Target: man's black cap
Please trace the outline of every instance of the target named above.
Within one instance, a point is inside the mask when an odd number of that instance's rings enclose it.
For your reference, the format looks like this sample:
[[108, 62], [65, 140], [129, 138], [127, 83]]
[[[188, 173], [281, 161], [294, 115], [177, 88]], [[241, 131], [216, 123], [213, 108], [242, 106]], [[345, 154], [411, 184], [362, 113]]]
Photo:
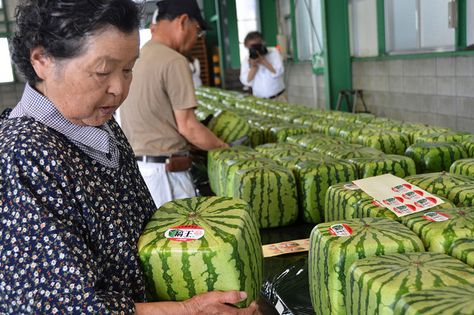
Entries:
[[208, 30], [209, 28], [207, 24], [203, 18], [200, 10], [196, 0], [163, 0], [157, 2], [158, 10], [158, 19], [162, 15], [170, 15], [174, 17], [179, 16], [183, 14], [187, 14], [190, 18], [197, 21], [202, 30]]

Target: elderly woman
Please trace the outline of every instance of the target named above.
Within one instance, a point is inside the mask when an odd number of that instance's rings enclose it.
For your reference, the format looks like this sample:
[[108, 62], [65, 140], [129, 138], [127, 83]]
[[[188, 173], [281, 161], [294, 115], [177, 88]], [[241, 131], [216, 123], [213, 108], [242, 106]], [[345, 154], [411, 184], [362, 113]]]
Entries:
[[245, 292], [211, 292], [196, 296], [184, 302], [167, 302], [145, 303], [145, 292], [143, 276], [137, 257], [137, 241], [145, 224], [154, 211], [154, 203], [141, 177], [131, 149], [124, 135], [112, 116], [127, 95], [132, 76], [132, 69], [139, 52], [138, 25], [138, 9], [132, 0], [32, 0], [21, 2], [17, 9], [17, 32], [13, 39], [13, 60], [28, 82], [20, 101], [7, 118], [2, 121], [0, 129], [1, 189], [0, 212], [0, 313], [61, 313], [214, 314], [251, 314], [257, 312], [255, 304], [243, 310], [228, 306], [245, 298]]

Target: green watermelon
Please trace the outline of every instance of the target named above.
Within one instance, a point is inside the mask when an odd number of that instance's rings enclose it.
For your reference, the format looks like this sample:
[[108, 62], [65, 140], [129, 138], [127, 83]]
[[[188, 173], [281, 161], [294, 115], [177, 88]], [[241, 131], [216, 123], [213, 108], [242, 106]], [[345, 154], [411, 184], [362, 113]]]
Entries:
[[438, 132], [420, 135], [415, 139], [416, 144], [417, 143], [428, 142], [461, 142], [467, 139], [471, 134], [464, 132], [454, 132], [448, 131], [450, 132]]
[[368, 130], [367, 134], [363, 134], [359, 135], [357, 142], [365, 146], [374, 148], [379, 150], [387, 154], [394, 154], [403, 155], [410, 144], [408, 135], [402, 133], [394, 132], [375, 132]]
[[405, 123], [401, 125], [400, 131], [404, 133], [409, 135], [411, 143], [415, 143], [417, 138], [420, 136], [433, 133], [442, 132], [440, 133], [447, 132], [451, 132], [451, 130], [447, 128], [436, 127], [424, 125], [425, 124], [415, 123]]
[[435, 172], [437, 173], [419, 174], [410, 176], [405, 178], [405, 180], [414, 185], [418, 186], [418, 187], [431, 193], [445, 198], [449, 198], [450, 191], [457, 186], [469, 184], [474, 184], [474, 180], [468, 177], [444, 172]]
[[[289, 143], [295, 144], [299, 144], [300, 139], [306, 138], [308, 134], [298, 134], [294, 135], [290, 135], [286, 138], [286, 142]], [[313, 136], [315, 135], [313, 134], [309, 134]]]
[[365, 178], [389, 173], [399, 177], [404, 177], [416, 174], [416, 169], [414, 161], [411, 158], [399, 155], [378, 155], [380, 156], [350, 158], [348, 161], [356, 165], [358, 172], [358, 178]]
[[327, 190], [324, 205], [324, 217], [325, 221], [333, 221], [337, 220], [350, 219], [354, 218], [354, 213], [358, 207], [358, 203], [362, 200], [369, 200], [370, 202], [374, 199], [350, 182], [348, 183], [340, 183], [330, 186]]
[[347, 159], [359, 157], [371, 157], [383, 155], [383, 152], [376, 149], [362, 146], [357, 144], [352, 144], [340, 143], [336, 145], [334, 144], [329, 144], [324, 146], [322, 145], [314, 148], [313, 150], [317, 152], [326, 154], [331, 157], [338, 159]]
[[405, 155], [413, 159], [417, 168], [417, 173], [426, 173], [444, 171], [448, 171], [452, 163], [457, 160], [468, 158], [467, 154], [462, 144], [454, 142], [424, 142], [414, 144], [407, 148]]
[[287, 123], [293, 124], [294, 122], [294, 120], [301, 118], [302, 115], [299, 113], [293, 113], [281, 112], [276, 115], [276, 119], [277, 118]]
[[294, 148], [284, 148], [272, 150], [269, 150], [264, 153], [267, 157], [272, 159], [274, 160], [278, 160], [285, 157], [291, 157], [296, 158], [303, 155], [307, 154], [311, 154], [315, 155], [316, 153], [309, 151], [302, 147], [296, 147]]
[[276, 126], [277, 126], [282, 123], [271, 119], [269, 119], [269, 120], [257, 123], [254, 125], [260, 129], [263, 136], [263, 143], [277, 142], [275, 140], [272, 141], [271, 139], [274, 138], [271, 134], [271, 129]]
[[374, 114], [366, 113], [357, 113], [356, 116], [356, 122], [359, 123], [368, 123], [372, 121], [376, 118]]
[[457, 285], [467, 285], [474, 282], [474, 269], [455, 259], [445, 254], [426, 252], [412, 253], [394, 254], [369, 257], [364, 259], [356, 260], [351, 266], [347, 280], [346, 308], [348, 314], [394, 314], [395, 306], [403, 295], [428, 289]]
[[350, 181], [356, 179], [356, 169], [354, 165], [345, 161], [330, 159], [332, 158], [324, 158], [314, 159], [303, 162], [296, 165], [295, 170], [299, 199], [301, 203], [301, 210], [303, 214], [303, 221], [311, 223], [318, 223], [324, 221], [324, 205], [326, 193], [329, 186], [337, 183]]
[[402, 218], [402, 223], [414, 231], [423, 241], [427, 250], [427, 251], [443, 253], [448, 253], [453, 241], [459, 238], [466, 237], [474, 237], [474, 208], [453, 208], [451, 209], [443, 209], [435, 212], [441, 215], [439, 218], [446, 221], [436, 222], [429, 214], [434, 212], [425, 212], [418, 213], [408, 216]]
[[[248, 299], [238, 306], [245, 306], [258, 297], [263, 276], [263, 259], [259, 231], [252, 212], [244, 201], [235, 199], [220, 197], [198, 197], [170, 201], [157, 210], [146, 226], [138, 242], [138, 252], [146, 279], [148, 300], [153, 301], [162, 301], [166, 300], [181, 301], [200, 293], [216, 290], [236, 290], [247, 291]], [[186, 241], [174, 240], [180, 236]]]
[[209, 123], [208, 127], [214, 134], [225, 142], [229, 143], [242, 137], [250, 135], [250, 126], [247, 121], [236, 114], [228, 110], [224, 110], [219, 112], [213, 117]]
[[457, 174], [465, 176], [474, 177], [474, 159], [470, 158], [472, 159], [461, 159], [454, 162], [451, 166], [449, 170], [450, 173]]
[[295, 167], [299, 164], [299, 163], [316, 160], [317, 161], [326, 156], [319, 154], [318, 153], [309, 151], [310, 152], [305, 152], [298, 154], [295, 156], [290, 155], [273, 157], [273, 160], [282, 166], [289, 169], [294, 172], [296, 177]]
[[449, 255], [457, 259], [458, 259], [472, 267], [474, 267], [474, 238], [459, 238], [454, 241], [449, 250]]
[[228, 159], [224, 161], [220, 169], [220, 173], [216, 174], [219, 176], [218, 180], [220, 183], [219, 187], [221, 189], [218, 194], [219, 195], [230, 197], [233, 197], [233, 192], [234, 178], [237, 171], [251, 168], [260, 167], [268, 165], [277, 165], [274, 161], [268, 158], [262, 157], [250, 156], [252, 157], [237, 157], [233, 159]]
[[[354, 261], [367, 257], [392, 253], [401, 253], [415, 251], [424, 251], [422, 242], [414, 233], [399, 223], [388, 219], [378, 218], [365, 218], [349, 220], [328, 222], [319, 224], [313, 229], [310, 239], [309, 262], [309, 274], [310, 292], [313, 308], [317, 314], [345, 314], [344, 300], [349, 293], [346, 288], [346, 279], [350, 266]], [[342, 231], [346, 230], [350, 236], [337, 236], [338, 229]]]
[[319, 146], [337, 145], [345, 142], [325, 135], [311, 133], [313, 134], [305, 134], [298, 142], [298, 144], [306, 148], [306, 149], [313, 150]]
[[273, 166], [267, 166], [237, 171], [234, 178], [233, 193], [234, 197], [247, 201], [255, 213], [258, 224], [260, 228], [285, 226], [295, 222], [298, 215], [298, 203], [295, 179], [293, 173], [289, 170], [280, 166], [277, 165]]
[[417, 315], [421, 314], [426, 315], [438, 315], [442, 314], [461, 315], [470, 315], [474, 314], [474, 285], [453, 286], [448, 286], [440, 288], [428, 290], [423, 290], [416, 292], [406, 294], [402, 296], [395, 306], [394, 315]]
[[359, 136], [363, 133], [366, 126], [361, 126], [357, 125], [357, 126], [350, 127], [339, 131], [338, 137], [350, 143], [358, 143]]
[[272, 127], [270, 130], [267, 143], [268, 142], [285, 142], [286, 138], [291, 135], [296, 135], [301, 134], [308, 133], [310, 129], [306, 126], [301, 126], [290, 124], [280, 124], [280, 125]]
[[323, 134], [327, 136], [329, 128], [332, 126], [332, 121], [326, 118], [321, 118], [313, 123], [310, 128], [311, 131], [318, 133]]
[[222, 181], [221, 181], [223, 169], [226, 161], [230, 160], [234, 160], [237, 158], [250, 158], [254, 157], [257, 158], [266, 156], [256, 151], [250, 149], [246, 150], [235, 147], [230, 148], [210, 151], [208, 153], [208, 174], [210, 186], [213, 192], [219, 195], [224, 191], [222, 185]]
[[[331, 126], [328, 129], [326, 134], [329, 136], [336, 137], [338, 137], [341, 131], [349, 131], [354, 129], [354, 125], [351, 123], [341, 121], [335, 123]], [[356, 130], [360, 130], [359, 126]]]
[[254, 148], [255, 147], [264, 143], [265, 140], [263, 131], [260, 129], [254, 126], [251, 126], [250, 129], [249, 138], [249, 142], [250, 146]]
[[474, 137], [472, 136], [471, 136], [462, 141], [462, 143], [467, 152], [469, 157], [474, 158]]
[[456, 206], [461, 207], [467, 207], [474, 206], [474, 184], [468, 184], [464, 185], [461, 185], [453, 187], [449, 192], [448, 197], [448, 199], [452, 201]]
[[293, 124], [298, 125], [304, 125], [310, 127], [314, 122], [316, 120], [320, 119], [320, 117], [316, 115], [306, 114], [308, 115], [301, 115], [300, 117], [296, 118], [293, 120]]
[[271, 152], [278, 150], [284, 150], [282, 149], [291, 150], [302, 150], [302, 149], [299, 145], [292, 143], [266, 143], [255, 147], [256, 152], [257, 151], [271, 156]]

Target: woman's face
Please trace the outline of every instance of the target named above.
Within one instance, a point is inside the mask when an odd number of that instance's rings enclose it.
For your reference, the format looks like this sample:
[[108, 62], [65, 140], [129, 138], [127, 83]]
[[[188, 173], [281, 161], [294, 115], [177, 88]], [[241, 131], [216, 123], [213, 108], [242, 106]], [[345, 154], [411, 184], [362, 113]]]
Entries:
[[108, 27], [88, 39], [86, 43], [85, 52], [74, 58], [61, 61], [46, 56], [35, 55], [36, 48], [31, 51], [32, 63], [38, 75], [43, 81], [37, 84], [36, 88], [53, 102], [62, 115], [71, 122], [78, 125], [98, 126], [102, 125], [110, 119], [115, 111], [127, 96], [132, 77], [132, 69], [139, 53], [139, 39], [138, 30], [129, 34], [123, 33], [114, 27]]

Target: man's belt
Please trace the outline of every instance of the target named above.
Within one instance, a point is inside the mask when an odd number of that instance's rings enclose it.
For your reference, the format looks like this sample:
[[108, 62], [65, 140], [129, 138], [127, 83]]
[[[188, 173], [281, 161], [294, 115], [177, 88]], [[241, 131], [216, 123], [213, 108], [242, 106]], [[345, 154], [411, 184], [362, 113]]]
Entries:
[[166, 162], [169, 157], [170, 156], [136, 156], [136, 160], [138, 161], [154, 163], [166, 163]]
[[187, 171], [191, 168], [192, 164], [192, 159], [188, 154], [182, 155], [160, 156], [136, 156], [136, 160], [144, 162], [155, 163], [162, 163], [166, 164], [166, 171], [171, 172], [180, 172]]
[[285, 89], [284, 89], [278, 93], [274, 95], [269, 97], [269, 99], [273, 99], [276, 98], [281, 95], [285, 92]]

